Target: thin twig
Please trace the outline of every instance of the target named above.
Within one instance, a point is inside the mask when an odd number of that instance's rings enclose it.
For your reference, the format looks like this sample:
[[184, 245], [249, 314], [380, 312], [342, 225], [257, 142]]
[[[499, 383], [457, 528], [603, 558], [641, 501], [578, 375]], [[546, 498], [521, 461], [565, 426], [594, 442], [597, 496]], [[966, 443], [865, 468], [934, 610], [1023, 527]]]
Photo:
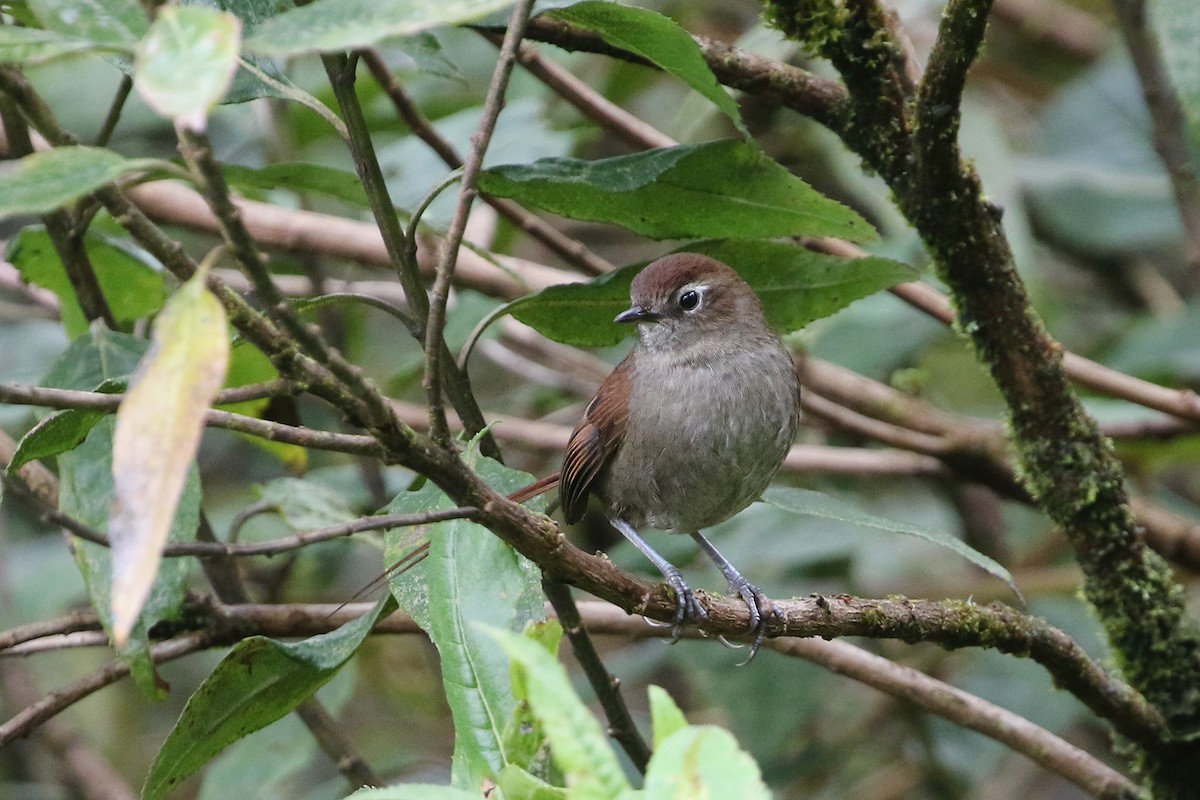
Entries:
[[[205, 425], [316, 450], [378, 456], [383, 452], [379, 443], [373, 436], [355, 434], [343, 434], [289, 425], [217, 409], [208, 409], [205, 413]], [[125, 394], [107, 394], [13, 384], [0, 384], [0, 402], [64, 408], [72, 408], [102, 411], [115, 411]], [[252, 397], [260, 391], [260, 386], [248, 391], [229, 390], [234, 400], [225, 400], [224, 392], [218, 398], [217, 403], [236, 402], [248, 395]]]
[[181, 127], [178, 130], [181, 153], [220, 223], [222, 234], [236, 262], [250, 278], [261, 301], [274, 321], [293, 338], [308, 355], [331, 370], [338, 378], [356, 390], [362, 391], [366, 400], [375, 392], [324, 340], [316, 328], [303, 322], [272, 281], [264, 257], [257, 249], [231, 198], [230, 190], [213, 153], [212, 145], [206, 134]]
[[[396, 209], [392, 201], [377, 157], [369, 128], [354, 86], [357, 57], [349, 58], [343, 54], [324, 54], [321, 59], [342, 112], [349, 136], [349, 146], [356, 170], [365, 191], [390, 264], [395, 270], [422, 331], [427, 333], [430, 301], [421, 282], [417, 264], [409, 259], [410, 246], [400, 225]], [[491, 434], [485, 431], [486, 425], [465, 373], [456, 366], [438, 327], [438, 338], [430, 339], [423, 336], [418, 340], [430, 356], [447, 367], [437, 376], [436, 390], [439, 394], [443, 388], [473, 437], [483, 431], [480, 443], [481, 453], [500, 460], [501, 454]], [[461, 240], [459, 236], [454, 249], [456, 254]]]
[[893, 696], [913, 703], [956, 724], [991, 737], [1031, 759], [1049, 771], [1062, 775], [1095, 797], [1113, 800], [1135, 796], [1139, 790], [1130, 780], [1087, 753], [1050, 732], [1007, 710], [911, 668], [900, 665], [843, 641], [814, 639], [771, 640], [767, 646], [781, 653], [802, 658], [836, 673], [864, 683]]
[[[126, 676], [130, 673], [130, 665], [121, 661], [114, 661], [79, 680], [67, 688], [50, 693], [37, 702], [26, 707], [0, 726], [0, 746], [25, 735], [75, 703]], [[209, 632], [200, 631], [186, 634], [176, 639], [150, 646], [150, 657], [155, 664], [163, 663], [211, 647], [215, 641]]]
[[100, 130], [97, 134], [94, 144], [99, 147], [107, 146], [117, 126], [126, 101], [130, 95], [133, 85], [132, 77], [127, 74], [123, 74], [116, 93], [113, 99]]
[[[463, 166], [463, 159], [451, 143], [443, 137], [421, 112], [392, 73], [376, 49], [369, 48], [360, 52], [362, 59], [411, 132], [428, 145], [450, 169], [457, 169]], [[613, 270], [614, 266], [593, 252], [582, 243], [561, 232], [537, 216], [509, 200], [482, 194], [482, 198], [498, 213], [587, 274], [596, 275]]]
[[[707, 37], [695, 36], [695, 40], [714, 74], [721, 83], [773, 101], [816, 120], [836, 132], [844, 129], [848, 119], [849, 96], [845, 88], [838, 82]], [[653, 68], [653, 64], [638, 56], [610, 45], [596, 34], [545, 15], [532, 19], [527, 32], [527, 38], [552, 44], [565, 49], [597, 53]]]
[[[479, 509], [467, 508], [455, 508], [427, 512], [367, 517], [335, 525], [256, 543], [229, 543], [214, 541], [173, 542], [165, 545], [162, 551], [163, 558], [195, 556], [203, 558], [271, 556], [295, 550], [316, 543], [350, 536], [357, 533], [430, 524], [450, 520], [476, 518]], [[70, 515], [57, 509], [48, 509], [42, 513], [47, 522], [60, 526], [79, 538], [106, 547], [112, 546], [108, 535], [94, 529]]]
[[[536, 48], [523, 42], [518, 52], [518, 59], [522, 66], [585, 116], [635, 149], [650, 149], [675, 146], [677, 142], [638, 117], [610, 101], [571, 72], [551, 61], [542, 57]], [[502, 40], [497, 34], [483, 31], [483, 35], [498, 46]]]
[[78, 631], [95, 630], [99, 625], [98, 617], [93, 610], [79, 610], [56, 618], [29, 623], [0, 633], [0, 650], [6, 650], [21, 643], [41, 638], [66, 634]]
[[528, 21], [533, 0], [519, 0], [513, 9], [503, 44], [484, 103], [481, 119], [472, 138], [472, 147], [464, 163], [457, 204], [443, 243], [432, 291], [425, 339], [426, 345], [425, 373], [423, 377], [431, 423], [431, 439], [442, 444], [449, 444], [449, 435], [442, 395], [442, 370], [453, 368], [453, 363], [444, 365], [443, 334], [446, 318], [446, 307], [460, 243], [465, 235], [468, 218], [475, 197], [483, 161], [501, 111], [508, 84], [516, 60], [516, 52]]
[[314, 697], [303, 702], [296, 707], [295, 712], [312, 734], [323, 751], [333, 759], [338, 770], [355, 788], [383, 785], [378, 776], [332, 714]]

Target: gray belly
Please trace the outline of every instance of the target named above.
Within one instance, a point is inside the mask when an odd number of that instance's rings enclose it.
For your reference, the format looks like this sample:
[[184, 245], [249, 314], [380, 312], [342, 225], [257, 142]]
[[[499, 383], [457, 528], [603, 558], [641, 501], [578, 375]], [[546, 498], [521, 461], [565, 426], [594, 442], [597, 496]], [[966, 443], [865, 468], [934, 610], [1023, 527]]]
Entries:
[[759, 364], [715, 365], [670, 368], [669, 380], [637, 380], [648, 375], [635, 376], [634, 387], [672, 385], [670, 397], [633, 394], [626, 437], [603, 481], [601, 496], [611, 511], [635, 526], [683, 532], [699, 531], [733, 516], [758, 498], [770, 483], [794, 438], [797, 418], [797, 385], [791, 359], [785, 355]]

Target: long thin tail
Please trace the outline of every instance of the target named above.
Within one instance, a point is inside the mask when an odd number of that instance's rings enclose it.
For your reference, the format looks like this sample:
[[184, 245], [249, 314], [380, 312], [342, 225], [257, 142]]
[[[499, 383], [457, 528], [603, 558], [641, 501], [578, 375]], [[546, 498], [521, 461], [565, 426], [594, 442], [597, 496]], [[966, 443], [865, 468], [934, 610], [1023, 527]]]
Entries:
[[561, 472], [555, 472], [540, 479], [514, 492], [508, 496], [508, 499], [518, 503], [523, 503], [557, 487], [559, 483]]

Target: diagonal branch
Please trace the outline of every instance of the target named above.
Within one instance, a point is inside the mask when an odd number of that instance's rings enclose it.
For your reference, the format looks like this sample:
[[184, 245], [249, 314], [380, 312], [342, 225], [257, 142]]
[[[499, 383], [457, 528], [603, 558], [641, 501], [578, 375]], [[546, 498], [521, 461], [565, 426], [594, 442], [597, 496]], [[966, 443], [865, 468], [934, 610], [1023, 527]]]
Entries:
[[532, 9], [533, 0], [518, 0], [511, 15], [503, 44], [484, 103], [482, 117], [472, 138], [472, 148], [464, 163], [457, 204], [443, 244], [431, 294], [425, 341], [436, 345], [426, 347], [425, 373], [423, 381], [429, 406], [432, 440], [443, 445], [449, 442], [449, 434], [442, 397], [441, 371], [451, 368], [445, 364], [444, 352], [436, 344], [442, 341], [446, 318], [446, 306], [459, 248], [464, 236], [471, 207], [478, 192], [477, 185], [484, 158], [502, 108], [509, 80], [516, 61], [516, 54]]
[[609, 733], [621, 746], [640, 773], [645, 774], [652, 751], [638, 730], [620, 691], [620, 681], [605, 668], [568, 586], [548, 580], [543, 582], [543, 589], [569, 640], [576, 658], [588, 679], [608, 719]]
[[[431, 340], [424, 338], [428, 328], [429, 299], [421, 282], [417, 265], [409, 255], [416, 252], [416, 243], [408, 241], [400, 225], [398, 215], [387, 188], [362, 107], [355, 90], [355, 71], [357, 59], [338, 54], [322, 55], [322, 61], [346, 123], [351, 154], [389, 260], [396, 271], [418, 323], [412, 334], [428, 353], [438, 353], [438, 358], [447, 365], [440, 378], [445, 378], [444, 388], [472, 436], [484, 431], [486, 426], [465, 374], [455, 363], [439, 332], [438, 338]], [[481, 451], [490, 457], [499, 458], [499, 449], [490, 433], [485, 432], [480, 443]]]

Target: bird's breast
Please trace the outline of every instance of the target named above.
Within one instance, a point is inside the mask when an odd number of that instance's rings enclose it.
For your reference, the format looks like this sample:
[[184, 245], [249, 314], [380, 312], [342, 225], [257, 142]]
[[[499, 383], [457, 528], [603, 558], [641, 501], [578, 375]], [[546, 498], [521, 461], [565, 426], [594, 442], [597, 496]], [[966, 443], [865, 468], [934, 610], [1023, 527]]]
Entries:
[[736, 358], [710, 359], [680, 357], [639, 358], [632, 375], [628, 425], [623, 442], [607, 472], [603, 494], [608, 506], [635, 525], [687, 532], [713, 526], [743, 509], [759, 496], [775, 474], [794, 437], [797, 417], [798, 392], [795, 371], [789, 355], [779, 346]]

